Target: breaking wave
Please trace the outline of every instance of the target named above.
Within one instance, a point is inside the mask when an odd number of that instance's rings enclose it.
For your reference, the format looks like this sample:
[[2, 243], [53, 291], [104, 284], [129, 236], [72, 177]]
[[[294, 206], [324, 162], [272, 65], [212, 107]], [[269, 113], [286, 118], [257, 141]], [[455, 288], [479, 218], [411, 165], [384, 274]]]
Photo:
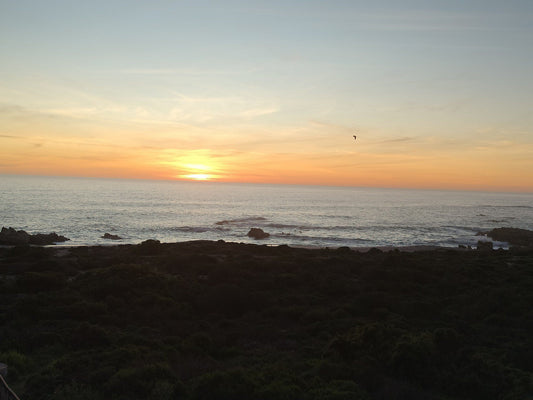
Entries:
[[245, 223], [254, 222], [266, 221], [267, 219], [263, 217], [246, 217], [248, 218], [243, 218], [219, 221], [214, 224], [219, 225], [241, 225]]
[[[30, 231], [55, 232], [71, 238], [69, 245], [92, 245], [110, 242], [101, 238], [103, 232], [111, 232], [126, 239], [121, 243], [138, 243], [147, 239], [156, 239], [165, 242], [192, 240], [229, 240], [255, 243], [324, 246], [412, 245], [435, 244], [455, 247], [459, 244], [476, 244], [479, 237], [475, 236], [477, 232], [485, 232], [496, 227], [509, 226], [525, 229], [533, 229], [533, 208], [530, 194], [491, 194], [468, 192], [389, 190], [354, 188], [329, 188], [264, 185], [200, 185], [181, 182], [167, 182], [31, 177], [5, 177], [0, 192], [0, 218], [2, 225]], [[258, 242], [246, 236], [251, 227], [261, 228], [271, 236], [263, 242]]]

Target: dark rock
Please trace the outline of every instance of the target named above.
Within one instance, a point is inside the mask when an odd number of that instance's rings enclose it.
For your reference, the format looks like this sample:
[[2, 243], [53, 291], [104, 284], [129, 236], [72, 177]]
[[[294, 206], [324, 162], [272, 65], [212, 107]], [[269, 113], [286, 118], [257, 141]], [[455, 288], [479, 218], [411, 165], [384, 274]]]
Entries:
[[22, 230], [17, 231], [11, 227], [8, 228], [2, 227], [0, 234], [0, 244], [7, 245], [20, 245], [29, 244], [30, 235], [26, 232]]
[[56, 234], [55, 232], [47, 234], [36, 234], [32, 235], [22, 230], [16, 231], [13, 227], [5, 228], [4, 226], [0, 232], [0, 244], [5, 245], [25, 245], [29, 244], [36, 245], [50, 245], [55, 243], [60, 242], [68, 241], [69, 239], [63, 236]]
[[29, 243], [31, 244], [40, 245], [47, 245], [54, 244], [58, 242], [64, 242], [70, 240], [70, 239], [52, 232], [53, 233], [45, 234], [38, 234], [30, 235], [30, 239]]
[[380, 249], [375, 247], [370, 248], [367, 252], [367, 253], [371, 255], [375, 255], [383, 253], [384, 252]]
[[338, 253], [342, 253], [344, 254], [352, 252], [350, 251], [352, 250], [348, 247], [346, 246], [342, 246], [338, 248], [337, 248], [336, 252]]
[[489, 241], [478, 241], [477, 244], [477, 250], [485, 251], [488, 250], [493, 250], [493, 242]]
[[264, 239], [269, 237], [270, 236], [269, 233], [264, 232], [262, 229], [258, 228], [251, 228], [249, 232], [247, 234], [248, 237], [251, 237], [257, 240], [258, 239]]
[[162, 246], [159, 240], [149, 239], [144, 241], [140, 244], [135, 247], [135, 251], [137, 254], [146, 255], [154, 255], [158, 254], [161, 250]]
[[120, 240], [123, 238], [121, 237], [113, 234], [105, 233], [101, 238], [105, 239], [114, 240]]
[[160, 245], [160, 241], [159, 240], [149, 239], [144, 241], [139, 244], [142, 246], [151, 247]]
[[494, 240], [506, 242], [512, 245], [521, 246], [533, 246], [533, 231], [524, 229], [514, 228], [497, 228], [487, 232], [487, 236], [491, 237]]

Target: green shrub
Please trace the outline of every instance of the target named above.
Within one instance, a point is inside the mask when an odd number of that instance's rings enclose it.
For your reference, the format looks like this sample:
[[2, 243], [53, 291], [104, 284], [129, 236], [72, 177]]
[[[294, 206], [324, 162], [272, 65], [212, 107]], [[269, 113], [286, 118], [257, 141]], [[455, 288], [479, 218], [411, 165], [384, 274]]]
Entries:
[[110, 341], [108, 332], [102, 327], [98, 325], [93, 325], [87, 322], [83, 322], [77, 326], [70, 336], [70, 344], [76, 348], [91, 348], [108, 345]]
[[156, 364], [150, 364], [138, 367], [126, 367], [121, 369], [114, 374], [104, 386], [107, 393], [120, 399], [148, 399], [155, 392], [163, 392], [163, 386], [165, 393], [172, 392], [181, 385], [168, 365], [158, 363]]
[[189, 353], [208, 354], [214, 351], [215, 347], [212, 339], [207, 333], [201, 332], [197, 332], [182, 341], [181, 345], [182, 351]]
[[27, 374], [32, 367], [32, 360], [24, 354], [21, 353], [15, 350], [10, 350], [0, 354], [0, 361], [8, 366], [8, 374], [10, 382], [17, 382], [21, 375]]
[[430, 372], [434, 355], [433, 339], [432, 335], [425, 333], [420, 334], [411, 334], [403, 335], [398, 341], [393, 351], [391, 358], [391, 365], [394, 372], [400, 377], [418, 380], [425, 378]]
[[433, 333], [434, 342], [436, 350], [440, 353], [440, 355], [446, 357], [454, 353], [459, 349], [461, 340], [460, 336], [455, 329], [447, 328], [437, 328]]
[[220, 284], [209, 290], [197, 298], [197, 304], [201, 311], [208, 313], [217, 313], [222, 314], [228, 317], [239, 317], [247, 312], [257, 310], [261, 303], [256, 296], [244, 287], [231, 284]]
[[98, 392], [93, 388], [89, 386], [73, 382], [68, 384], [61, 386], [55, 390], [53, 397], [54, 400], [99, 400], [104, 398], [101, 393]]
[[309, 398], [315, 400], [367, 400], [369, 398], [365, 391], [360, 388], [355, 382], [347, 380], [336, 380], [320, 386], [320, 387], [312, 389], [309, 394]]
[[66, 276], [56, 272], [25, 272], [17, 281], [17, 285], [22, 292], [29, 293], [35, 293], [45, 291], [51, 291], [63, 288], [66, 284]]
[[363, 325], [357, 326], [352, 332], [338, 336], [331, 341], [326, 351], [331, 352], [346, 362], [365, 356], [378, 360], [387, 360], [390, 355], [395, 344], [402, 331], [392, 326], [385, 323], [371, 323]]
[[285, 380], [275, 380], [277, 381], [270, 382], [257, 388], [257, 392], [254, 398], [262, 400], [292, 400], [301, 399], [304, 394], [302, 388], [295, 383]]
[[323, 380], [327, 382], [335, 380], [344, 379], [349, 379], [352, 373], [350, 369], [346, 368], [345, 364], [339, 362], [335, 362], [327, 359], [324, 359], [319, 361], [314, 370], [314, 373]]
[[250, 399], [254, 398], [256, 392], [257, 386], [256, 382], [244, 371], [240, 369], [226, 371], [218, 371], [202, 375], [196, 382], [192, 395], [192, 399], [197, 400], [235, 400]]

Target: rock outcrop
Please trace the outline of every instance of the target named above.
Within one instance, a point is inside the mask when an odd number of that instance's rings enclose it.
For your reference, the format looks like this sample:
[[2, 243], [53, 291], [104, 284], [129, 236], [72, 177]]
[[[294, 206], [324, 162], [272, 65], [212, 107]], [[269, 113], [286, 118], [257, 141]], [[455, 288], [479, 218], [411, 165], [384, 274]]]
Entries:
[[163, 246], [159, 240], [149, 239], [144, 241], [139, 245], [138, 246], [135, 251], [137, 254], [144, 255], [155, 255], [159, 254], [162, 250]]
[[29, 239], [30, 235], [22, 230], [18, 231], [11, 227], [8, 228], [2, 227], [0, 234], [0, 244], [5, 245], [20, 245], [29, 244]]
[[59, 235], [54, 232], [47, 234], [37, 233], [39, 234], [30, 234], [23, 230], [18, 231], [11, 227], [7, 228], [3, 227], [0, 233], [0, 245], [51, 245], [59, 242], [63, 242], [71, 240], [63, 236]]
[[487, 236], [492, 238], [494, 240], [508, 243], [515, 246], [520, 246], [533, 247], [533, 231], [524, 229], [514, 228], [497, 228], [487, 232]]
[[105, 233], [101, 238], [105, 239], [114, 240], [121, 240], [122, 238], [120, 236], [108, 233]]
[[493, 250], [493, 242], [489, 241], [481, 241], [481, 240], [477, 242], [477, 250], [485, 251], [492, 250]]
[[251, 237], [257, 240], [258, 239], [264, 239], [269, 237], [270, 236], [269, 233], [264, 232], [262, 229], [258, 228], [251, 228], [249, 232], [247, 234], [248, 237]]

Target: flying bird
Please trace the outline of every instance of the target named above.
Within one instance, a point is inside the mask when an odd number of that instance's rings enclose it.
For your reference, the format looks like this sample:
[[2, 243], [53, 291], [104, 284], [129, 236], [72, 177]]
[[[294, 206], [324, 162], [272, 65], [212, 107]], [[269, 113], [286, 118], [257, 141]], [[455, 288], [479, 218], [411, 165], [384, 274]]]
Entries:
[[354, 140], [356, 140], [356, 135], [353, 135]]

